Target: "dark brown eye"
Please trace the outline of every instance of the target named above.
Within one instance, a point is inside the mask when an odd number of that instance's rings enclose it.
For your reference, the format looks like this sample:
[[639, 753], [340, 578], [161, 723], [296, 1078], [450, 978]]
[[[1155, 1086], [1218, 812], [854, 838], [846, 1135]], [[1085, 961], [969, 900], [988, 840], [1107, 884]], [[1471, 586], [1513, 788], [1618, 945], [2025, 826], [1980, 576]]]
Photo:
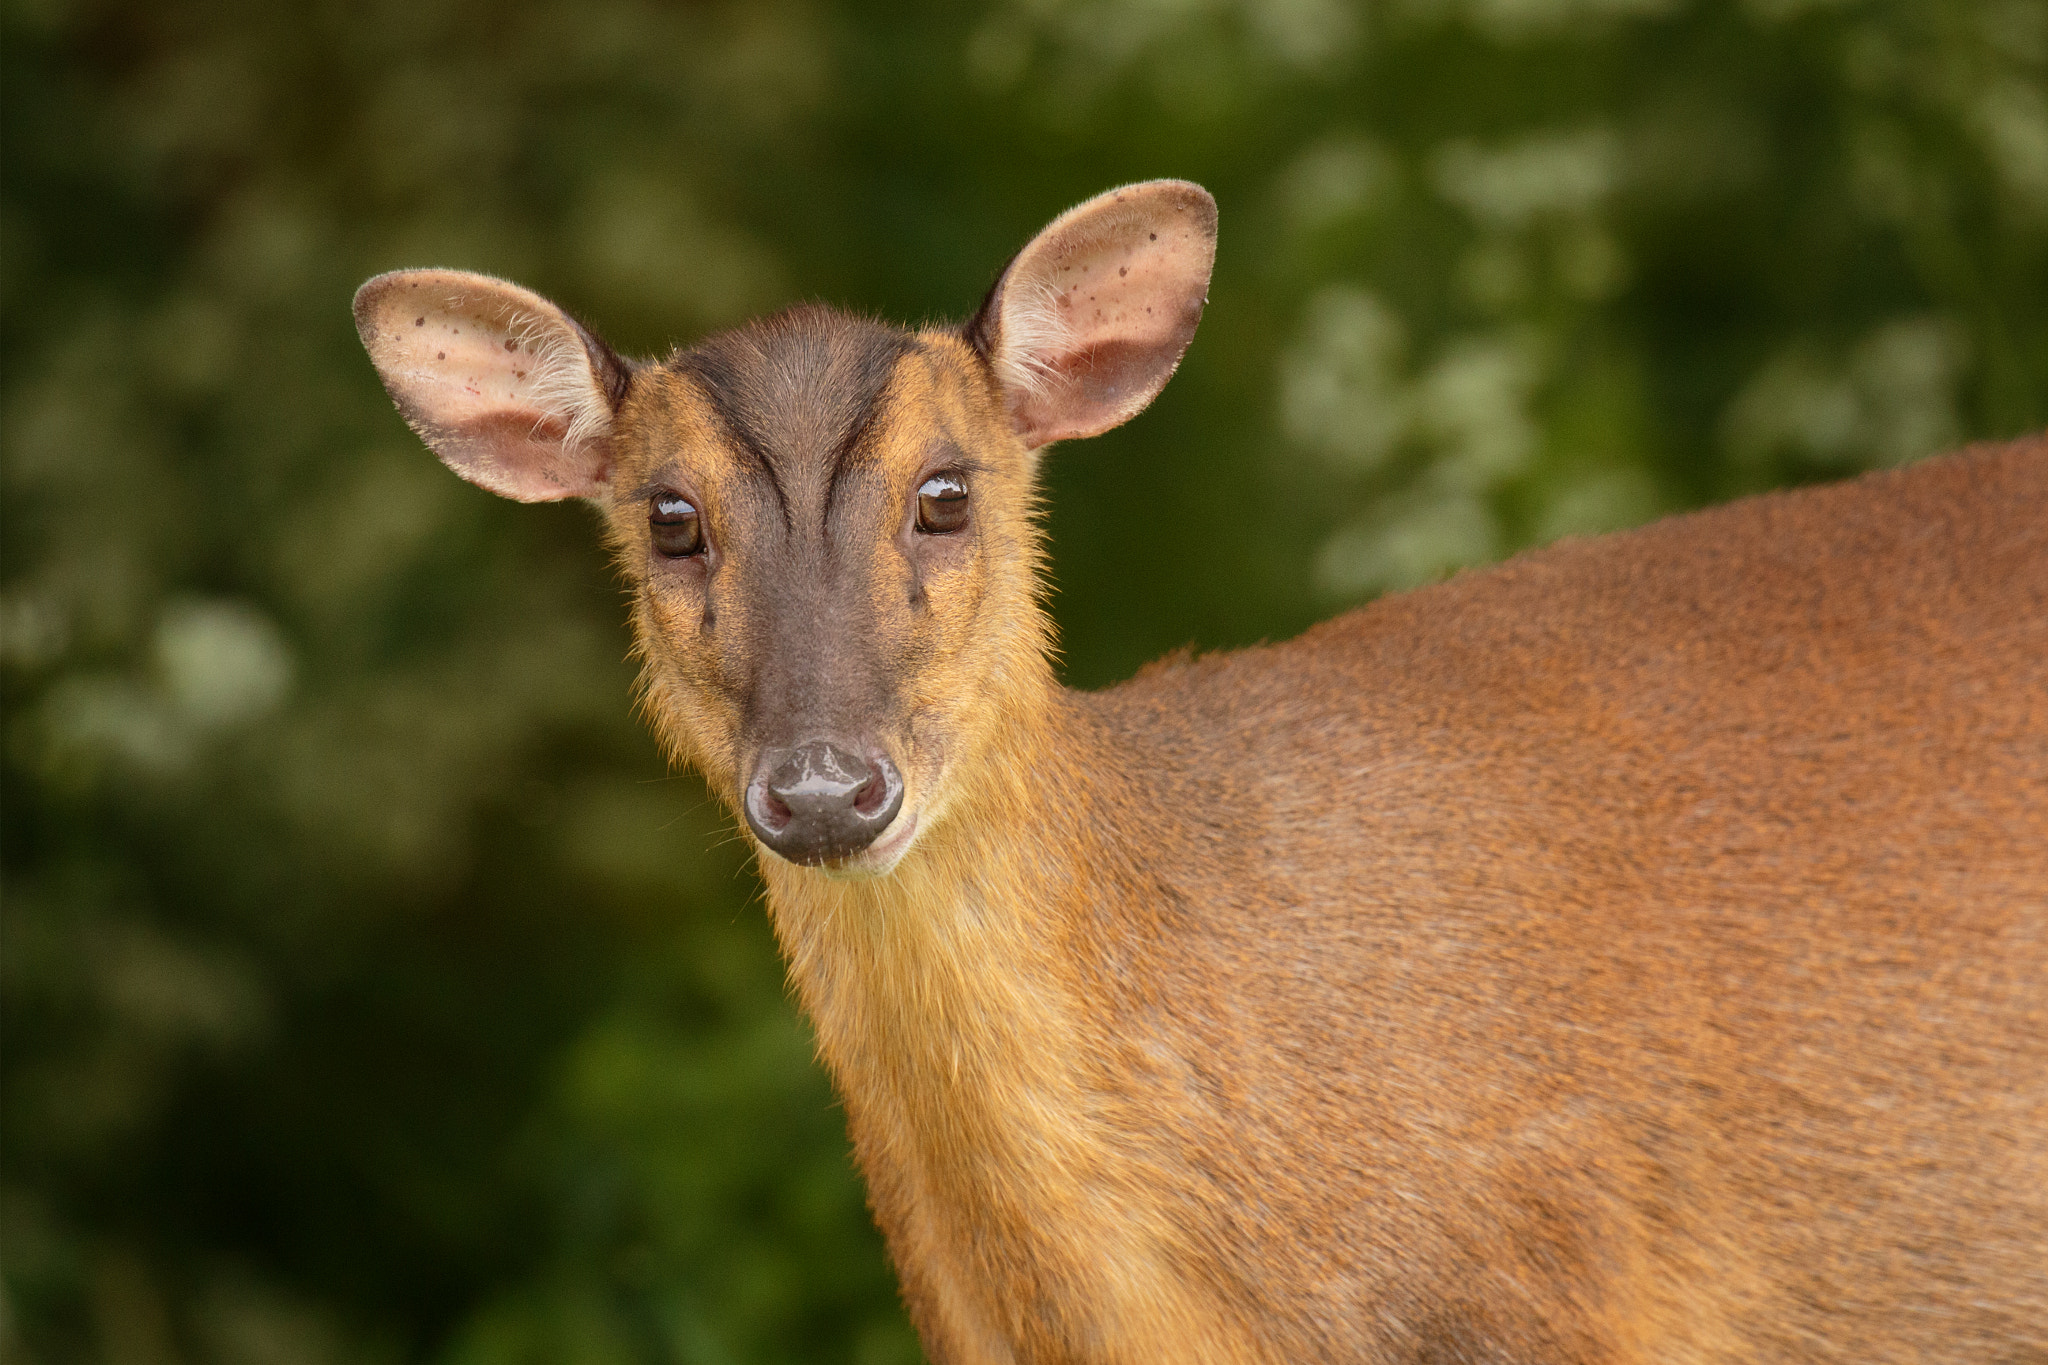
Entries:
[[917, 501], [917, 530], [929, 534], [944, 534], [958, 531], [967, 524], [969, 511], [967, 487], [963, 478], [957, 474], [941, 473], [928, 479], [919, 487]]
[[694, 505], [678, 494], [658, 494], [652, 501], [649, 519], [651, 540], [656, 553], [669, 558], [686, 558], [701, 553], [705, 547], [700, 514]]

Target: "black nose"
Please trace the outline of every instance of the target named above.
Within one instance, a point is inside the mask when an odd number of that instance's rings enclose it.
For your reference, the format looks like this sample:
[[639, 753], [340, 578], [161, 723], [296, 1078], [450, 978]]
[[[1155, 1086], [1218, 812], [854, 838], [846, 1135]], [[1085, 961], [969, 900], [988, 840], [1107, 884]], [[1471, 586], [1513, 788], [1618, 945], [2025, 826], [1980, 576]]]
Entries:
[[892, 763], [883, 755], [867, 760], [821, 739], [790, 748], [764, 751], [745, 794], [744, 811], [749, 826], [762, 842], [789, 861], [811, 866], [848, 857], [867, 848], [897, 814], [903, 799], [903, 781]]

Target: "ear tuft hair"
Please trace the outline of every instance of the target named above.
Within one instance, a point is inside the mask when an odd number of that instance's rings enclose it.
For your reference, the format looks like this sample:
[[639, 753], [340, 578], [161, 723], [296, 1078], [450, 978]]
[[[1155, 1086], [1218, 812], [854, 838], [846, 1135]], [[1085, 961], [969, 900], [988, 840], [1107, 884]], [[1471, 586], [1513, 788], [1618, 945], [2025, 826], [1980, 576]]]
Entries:
[[1052, 358], [1071, 354], [1077, 349], [1075, 330], [1059, 306], [1061, 293], [1042, 280], [1019, 280], [1013, 288], [1004, 317], [1006, 344], [992, 357], [1003, 385], [1036, 400], [1047, 397], [1059, 381], [1059, 371]]

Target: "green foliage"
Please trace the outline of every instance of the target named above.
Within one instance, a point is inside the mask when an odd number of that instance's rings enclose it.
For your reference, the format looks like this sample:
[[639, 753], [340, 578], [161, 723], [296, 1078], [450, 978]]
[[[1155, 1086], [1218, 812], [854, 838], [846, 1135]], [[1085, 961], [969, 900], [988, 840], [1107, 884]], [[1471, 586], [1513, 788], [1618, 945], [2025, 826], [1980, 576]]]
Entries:
[[1059, 208], [1120, 180], [1179, 174], [1210, 185], [1223, 205], [1222, 257], [1202, 335], [1157, 409], [1121, 432], [1054, 455], [1048, 477], [1067, 675], [1099, 686], [1174, 645], [1234, 646], [1529, 544], [2042, 425], [2048, 371], [2048, 12], [2034, 0], [1006, 0], [991, 7], [779, 1], [195, 6], [11, 0], [0, 54], [0, 323], [5, 429], [0, 635], [5, 764], [0, 1354], [55, 1365], [915, 1360], [826, 1085], [783, 986], [742, 846], [694, 779], [668, 774], [631, 713], [622, 601], [580, 512], [503, 505], [440, 471], [390, 412], [348, 325], [354, 284], [396, 265], [461, 265], [528, 282], [644, 353], [807, 295], [910, 320], [966, 313], [1005, 256]]

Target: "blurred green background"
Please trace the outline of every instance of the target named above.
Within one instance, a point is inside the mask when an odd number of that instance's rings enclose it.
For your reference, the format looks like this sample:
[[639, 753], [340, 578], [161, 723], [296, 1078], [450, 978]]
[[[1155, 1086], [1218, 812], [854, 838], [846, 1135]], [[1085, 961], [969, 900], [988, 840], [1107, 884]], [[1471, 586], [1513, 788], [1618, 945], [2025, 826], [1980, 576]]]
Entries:
[[1000, 0], [989, 6], [761, 0], [722, 4], [7, 0], [0, 54], [0, 327], [4, 327], [4, 880], [0, 1350], [8, 1362], [472, 1365], [915, 1360], [830, 1094], [786, 993], [743, 848], [692, 777], [670, 774], [631, 713], [623, 601], [580, 508], [516, 508], [449, 477], [401, 426], [358, 347], [346, 305], [361, 278], [398, 265], [460, 265], [526, 281], [641, 354], [807, 296], [911, 321], [966, 314], [1008, 254], [1060, 208], [1119, 181], [1170, 174], [1206, 183], [1222, 203], [1221, 258], [1204, 327], [1178, 379], [1143, 419], [1049, 460], [1050, 519], [1067, 677], [1101, 686], [1164, 650], [1280, 637], [1341, 606], [1554, 538], [2040, 427], [2048, 413], [2048, 7], [2035, 0], [1270, 0]]

